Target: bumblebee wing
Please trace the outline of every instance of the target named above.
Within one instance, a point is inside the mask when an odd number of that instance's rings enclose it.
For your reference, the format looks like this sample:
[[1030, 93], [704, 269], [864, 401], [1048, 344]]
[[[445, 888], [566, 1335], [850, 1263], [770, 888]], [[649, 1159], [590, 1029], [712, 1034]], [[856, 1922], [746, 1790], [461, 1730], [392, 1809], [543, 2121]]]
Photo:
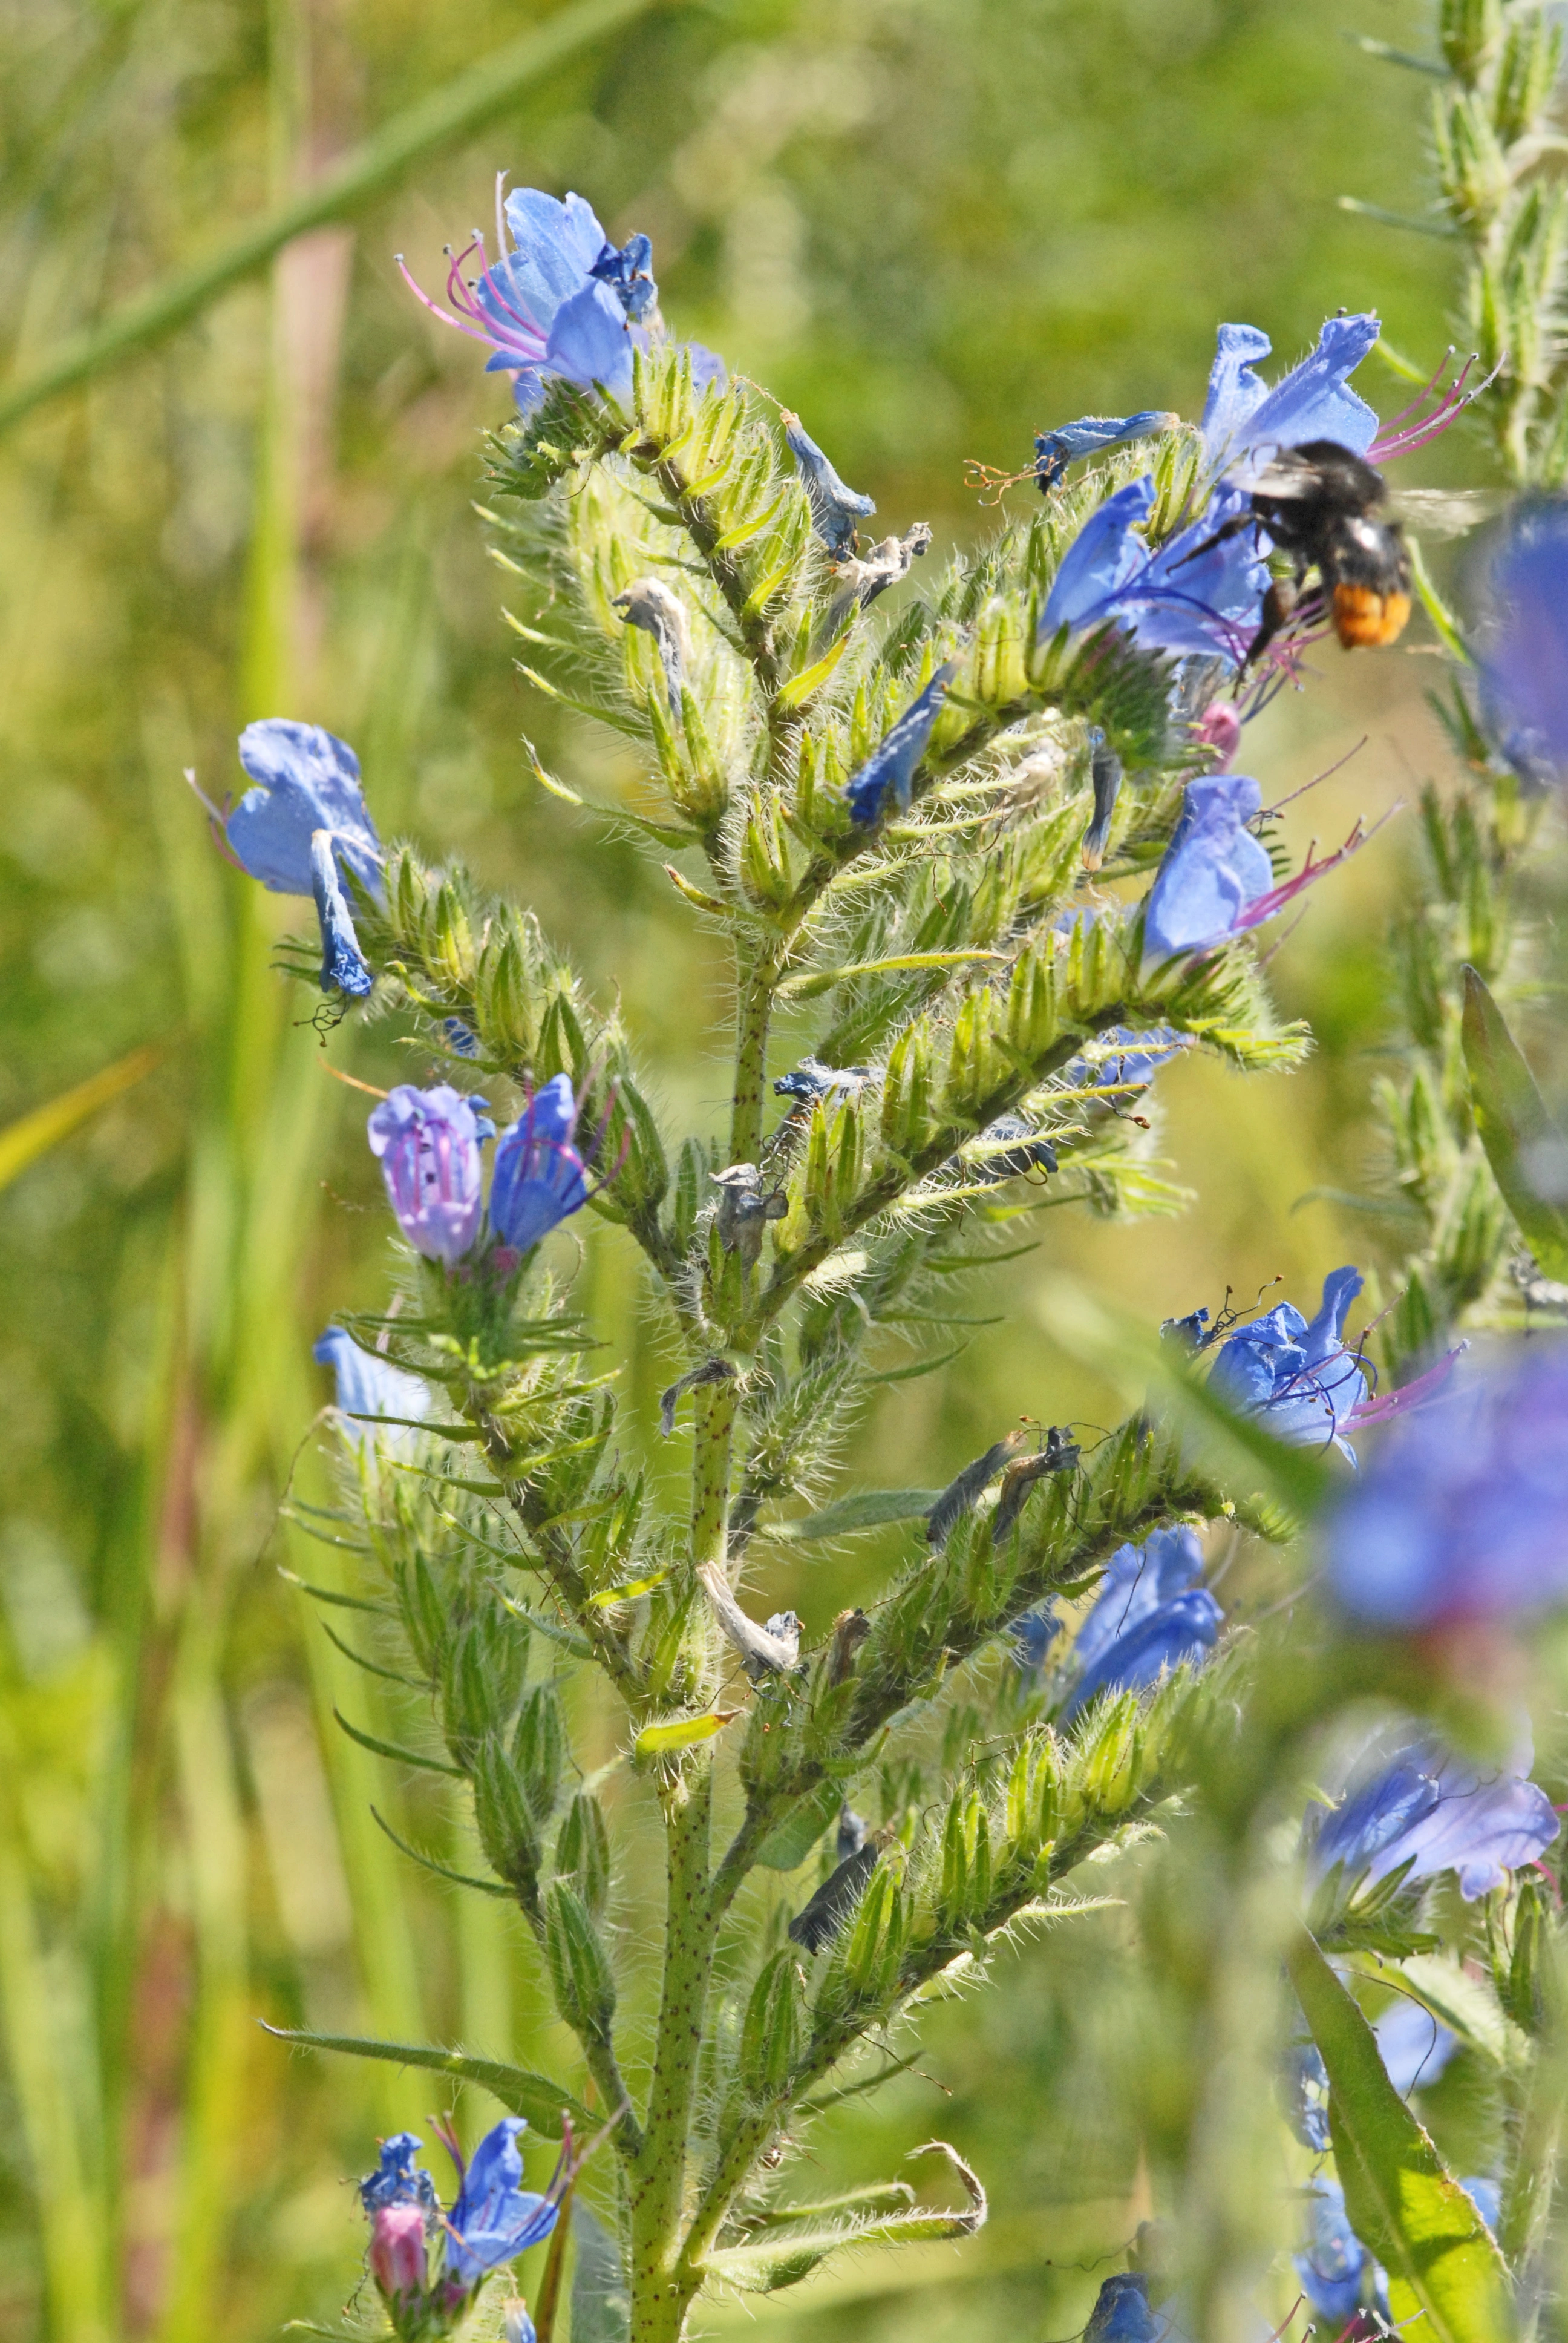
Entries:
[[1506, 499], [1503, 490], [1452, 491], [1433, 489], [1402, 490], [1396, 502], [1400, 516], [1410, 529], [1422, 538], [1447, 538], [1467, 533], [1501, 510]]
[[1308, 498], [1322, 492], [1324, 475], [1315, 463], [1295, 451], [1284, 450], [1246, 478], [1248, 492], [1270, 499], [1285, 500]]

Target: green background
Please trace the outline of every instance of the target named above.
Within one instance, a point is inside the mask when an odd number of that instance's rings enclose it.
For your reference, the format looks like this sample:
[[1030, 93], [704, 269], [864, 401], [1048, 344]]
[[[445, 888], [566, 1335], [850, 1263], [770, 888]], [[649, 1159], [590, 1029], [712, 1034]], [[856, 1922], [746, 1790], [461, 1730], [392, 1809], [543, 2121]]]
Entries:
[[[376, 1084], [417, 1072], [388, 1025], [319, 1039], [310, 998], [270, 972], [270, 944], [302, 915], [226, 870], [180, 773], [229, 790], [238, 725], [274, 713], [324, 722], [357, 747], [377, 820], [527, 900], [596, 985], [615, 986], [675, 1129], [718, 1126], [725, 1038], [724, 967], [655, 867], [530, 781], [522, 733], [563, 778], [608, 801], [648, 801], [621, 742], [554, 712], [517, 677], [473, 498], [505, 387], [402, 289], [392, 254], [437, 290], [443, 244], [491, 217], [493, 176], [588, 194], [612, 234], [652, 233], [665, 315], [791, 406], [893, 528], [928, 518], [940, 550], [995, 525], [962, 484], [965, 458], [1021, 468], [1034, 430], [1083, 413], [1200, 406], [1218, 319], [1252, 320], [1292, 358], [1335, 307], [1381, 307], [1392, 343], [1435, 365], [1451, 282], [1444, 244], [1337, 210], [1341, 192], [1419, 213], [1426, 84], [1354, 48], [1352, 33], [1422, 48], [1420, 7], [1256, 0], [808, 0], [647, 12], [164, 341], [38, 411], [0, 442], [1, 1124], [150, 1041], [156, 1070], [0, 1196], [0, 2337], [223, 2343], [335, 2315], [357, 2285], [362, 2237], [345, 2177], [368, 2164], [373, 2137], [437, 2103], [415, 2079], [285, 2054], [256, 2016], [555, 2056], [537, 1976], [498, 1906], [435, 1888], [378, 1835], [367, 1804], [461, 1857], [461, 1821], [335, 1732], [333, 1703], [373, 1729], [397, 1697], [340, 1658], [276, 1564], [327, 1575], [336, 1559], [279, 1524], [278, 1500], [327, 1391], [308, 1347], [331, 1312], [379, 1295], [388, 1233], [354, 1093], [326, 1078], [328, 1061]], [[11, 0], [0, 12], [0, 304], [18, 377], [80, 328], [201, 254], [535, 19], [525, 8], [405, 0]], [[934, 1486], [1018, 1417], [1107, 1419], [1114, 1399], [1056, 1353], [1030, 1300], [1037, 1277], [1062, 1263], [1155, 1318], [1282, 1276], [1300, 1302], [1342, 1260], [1397, 1259], [1399, 1221], [1346, 1204], [1376, 1173], [1367, 1102], [1383, 1013], [1381, 934], [1412, 846], [1407, 820], [1322, 889], [1274, 964], [1280, 993], [1323, 1045], [1304, 1073], [1246, 1081], [1193, 1063], [1162, 1077], [1163, 1154], [1202, 1200], [1182, 1218], [1121, 1226], [1046, 1213], [1039, 1249], [974, 1302], [964, 1356], [938, 1378], [890, 1387], [844, 1438], [845, 1475]], [[801, 2336], [1071, 2333], [1143, 2201], [1116, 2107], [1118, 1926], [1111, 1916], [1003, 1963], [998, 1989], [939, 2013], [913, 2077], [814, 2140], [797, 2193], [883, 2174], [939, 2129], [993, 2188], [994, 2223], [972, 2244], [851, 2265], [759, 2315]], [[1412, 796], [1439, 753], [1421, 693], [1437, 672], [1420, 623], [1398, 653], [1347, 660], [1332, 646], [1247, 743], [1269, 802], [1366, 742], [1290, 820], [1297, 846]], [[576, 1282], [646, 1428], [668, 1370], [620, 1237], [586, 1228]], [[813, 1633], [872, 1585], [890, 1547], [871, 1541], [814, 1563], [765, 1562], [761, 1608], [792, 1600]], [[1421, 477], [1485, 479], [1480, 447], [1450, 443]], [[1365, 387], [1386, 413], [1407, 396], [1373, 360]]]

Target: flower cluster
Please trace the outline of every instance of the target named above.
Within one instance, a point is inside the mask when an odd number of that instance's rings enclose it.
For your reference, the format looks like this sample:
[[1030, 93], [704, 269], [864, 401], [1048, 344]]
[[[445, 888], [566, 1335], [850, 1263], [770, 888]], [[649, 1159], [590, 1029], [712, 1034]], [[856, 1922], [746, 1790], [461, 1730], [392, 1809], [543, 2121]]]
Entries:
[[1558, 1835], [1559, 1818], [1545, 1793], [1527, 1778], [1532, 1754], [1527, 1741], [1505, 1765], [1481, 1769], [1426, 1738], [1368, 1754], [1339, 1805], [1310, 1806], [1303, 1827], [1309, 1883], [1327, 1908], [1342, 1906], [1362, 1890], [1392, 1878], [1397, 1886], [1452, 1873], [1468, 1902], [1506, 1884], [1509, 1873], [1538, 1859]]
[[451, 2207], [443, 2211], [430, 2174], [414, 2161], [424, 2145], [414, 2133], [397, 2133], [382, 2143], [377, 2169], [359, 2185], [360, 2200], [370, 2222], [369, 2268], [397, 2334], [413, 2343], [447, 2333], [462, 2319], [487, 2277], [550, 2235], [574, 2165], [570, 2129], [556, 2174], [544, 2195], [522, 2189], [523, 2167], [516, 2138], [527, 2127], [520, 2117], [505, 2117], [483, 2137], [467, 2161], [448, 2127], [437, 2127], [457, 2169], [458, 2187]]
[[[497, 257], [487, 261], [484, 236], [477, 230], [467, 247], [449, 257], [446, 308], [423, 292], [399, 256], [397, 265], [417, 298], [439, 320], [491, 349], [486, 370], [510, 374], [518, 407], [525, 414], [538, 405], [551, 377], [630, 404], [634, 354], [662, 336], [649, 238], [638, 233], [618, 249], [608, 238], [589, 203], [572, 193], [562, 201], [534, 188], [504, 193], [504, 174], [497, 183]], [[721, 377], [723, 363], [711, 352], [694, 343], [686, 348], [698, 384]], [[462, 274], [469, 259], [477, 259], [477, 274], [471, 281]]]
[[[370, 1149], [380, 1161], [387, 1194], [403, 1233], [417, 1252], [451, 1269], [474, 1252], [487, 1216], [483, 1201], [481, 1144], [496, 1129], [481, 1112], [486, 1102], [440, 1084], [427, 1090], [399, 1084], [372, 1112], [367, 1124]], [[578, 1108], [568, 1077], [560, 1073], [531, 1096], [520, 1118], [497, 1139], [487, 1216], [496, 1265], [507, 1274], [556, 1227], [588, 1201], [588, 1165], [573, 1143]]]

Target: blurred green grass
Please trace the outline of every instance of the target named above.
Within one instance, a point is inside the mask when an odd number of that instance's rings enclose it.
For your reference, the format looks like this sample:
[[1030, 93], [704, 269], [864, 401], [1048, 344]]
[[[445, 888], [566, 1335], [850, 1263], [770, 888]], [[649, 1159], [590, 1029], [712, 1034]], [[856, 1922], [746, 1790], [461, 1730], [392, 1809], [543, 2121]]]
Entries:
[[[1445, 338], [1443, 247], [1346, 216], [1337, 194], [1419, 209], [1423, 85], [1354, 51], [1354, 31], [1419, 49], [1427, 29], [1415, 0], [1302, 10], [1289, 0], [723, 0], [654, 12], [522, 96], [482, 138], [434, 157], [355, 223], [305, 242], [175, 337], [37, 414], [0, 445], [3, 825], [0, 829], [0, 1122], [152, 1042], [158, 1068], [0, 1196], [0, 1414], [8, 1436], [0, 1545], [0, 2338], [259, 2338], [289, 2316], [331, 2317], [357, 2285], [360, 2241], [347, 2189], [375, 2132], [424, 2117], [429, 2088], [398, 2074], [288, 2056], [254, 2018], [437, 2036], [548, 2061], [555, 2044], [527, 1957], [499, 1909], [435, 1888], [381, 1838], [369, 1801], [431, 1847], [464, 1845], [457, 1818], [335, 1732], [333, 1704], [373, 1732], [397, 1695], [336, 1654], [274, 1564], [328, 1581], [338, 1557], [278, 1526], [285, 1483], [319, 1497], [308, 1343], [329, 1312], [379, 1292], [387, 1232], [353, 1096], [327, 1080], [308, 1001], [269, 972], [270, 945], [299, 915], [224, 870], [179, 774], [234, 787], [233, 735], [248, 716], [287, 712], [327, 723], [359, 748], [377, 819], [523, 895], [597, 984], [615, 984], [677, 1128], [719, 1118], [724, 970], [656, 870], [530, 783], [520, 733], [570, 779], [636, 803], [643, 786], [615, 744], [551, 710], [516, 679], [472, 498], [502, 392], [402, 291], [394, 250], [434, 288], [444, 244], [490, 216], [493, 174], [589, 194], [614, 233], [654, 234], [666, 313], [790, 404], [894, 525], [928, 517], [942, 549], [993, 525], [960, 485], [964, 458], [1021, 466], [1034, 429], [1087, 410], [1199, 407], [1218, 317], [1262, 323], [1288, 358], [1336, 307], [1381, 307], [1396, 346], [1435, 359]], [[0, 299], [16, 374], [533, 21], [495, 0], [12, 0], [0, 10]], [[1095, 1419], [1111, 1400], [1055, 1350], [1030, 1304], [1031, 1278], [1060, 1263], [1157, 1316], [1282, 1275], [1299, 1299], [1339, 1260], [1394, 1257], [1397, 1231], [1308, 1193], [1365, 1189], [1368, 1083], [1384, 1005], [1378, 936], [1409, 845], [1397, 823], [1324, 889], [1276, 964], [1282, 993], [1324, 1042], [1304, 1074], [1245, 1083], [1194, 1065], [1162, 1079], [1163, 1151], [1202, 1202], [1183, 1219], [1121, 1227], [1057, 1212], [976, 1313], [1005, 1311], [940, 1378], [892, 1386], [845, 1436], [846, 1470], [898, 1485], [953, 1470], [1019, 1413]], [[1069, 2333], [1137, 2206], [1134, 2153], [1099, 2081], [1114, 2049], [1120, 1922], [1107, 1914], [937, 2017], [917, 2077], [850, 2110], [802, 2181], [880, 2177], [915, 2139], [940, 2128], [987, 2173], [998, 2218], [981, 2240], [906, 2267], [862, 2263], [763, 2314], [804, 2334]], [[1417, 629], [1409, 657], [1340, 659], [1248, 740], [1267, 797], [1283, 796], [1368, 735], [1361, 756], [1292, 814], [1297, 841], [1410, 795], [1435, 756]], [[646, 1426], [666, 1379], [628, 1246], [590, 1230], [578, 1282]], [[808, 1562], [775, 1550], [765, 1584], [817, 1625], [869, 1584], [886, 1546], [872, 1539]], [[385, 1025], [330, 1051], [372, 1082], [409, 1070]], [[1438, 470], [1483, 478], [1475, 450], [1443, 449]]]

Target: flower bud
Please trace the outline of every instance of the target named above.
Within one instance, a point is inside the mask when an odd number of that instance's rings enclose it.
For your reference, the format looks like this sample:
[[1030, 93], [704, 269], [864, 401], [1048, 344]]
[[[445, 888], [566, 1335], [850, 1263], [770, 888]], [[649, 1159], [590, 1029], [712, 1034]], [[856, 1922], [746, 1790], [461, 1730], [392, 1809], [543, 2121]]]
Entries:
[[555, 1999], [562, 2016], [578, 2035], [607, 2040], [616, 2005], [616, 1988], [605, 1949], [589, 1909], [573, 1885], [557, 1878], [548, 1890], [546, 1901], [546, 1953]]
[[797, 1959], [789, 1949], [778, 1952], [759, 1974], [749, 1999], [742, 2028], [739, 2056], [739, 2078], [748, 2097], [759, 2105], [767, 2105], [783, 2092], [799, 2054], [802, 2015], [801, 1976]]
[[404, 2202], [382, 2205], [374, 2212], [369, 2253], [370, 2268], [377, 2287], [389, 2301], [412, 2298], [424, 2293], [427, 2277], [425, 2213], [418, 2204]]
[[525, 2300], [520, 2297], [513, 2296], [502, 2304], [502, 2312], [505, 2343], [536, 2343], [536, 2331]]
[[555, 1853], [555, 1868], [558, 1877], [570, 1876], [584, 1903], [596, 1917], [602, 1915], [608, 1897], [610, 1875], [610, 1860], [608, 1840], [602, 1809], [597, 1797], [588, 1792], [578, 1792], [572, 1799], [558, 1833]]

